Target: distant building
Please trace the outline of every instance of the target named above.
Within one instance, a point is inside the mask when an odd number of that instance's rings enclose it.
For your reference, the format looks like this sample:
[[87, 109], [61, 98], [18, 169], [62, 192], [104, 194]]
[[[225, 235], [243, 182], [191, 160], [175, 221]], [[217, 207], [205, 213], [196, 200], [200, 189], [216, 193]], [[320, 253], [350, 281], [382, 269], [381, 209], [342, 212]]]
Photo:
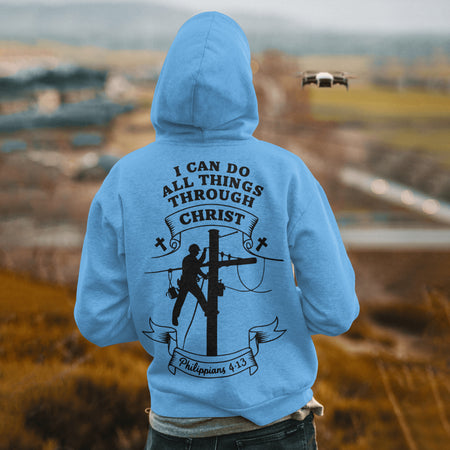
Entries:
[[[8, 133], [8, 138], [28, 139], [20, 131], [40, 128], [53, 129], [79, 128], [78, 132], [89, 126], [89, 131], [102, 135], [107, 132], [104, 127], [115, 117], [134, 108], [134, 105], [116, 103], [107, 97], [105, 87], [108, 75], [108, 70], [98, 70], [72, 65], [62, 65], [55, 68], [48, 68], [36, 67], [20, 71], [14, 75], [0, 78], [0, 133]], [[77, 147], [77, 140], [77, 134], [68, 137], [67, 142], [61, 146], [61, 136], [58, 137], [57, 148]], [[51, 141], [47, 135], [45, 139], [45, 144], [40, 143], [38, 137], [34, 134], [30, 147], [41, 148]], [[97, 146], [104, 142], [105, 137], [91, 142], [92, 146]], [[17, 132], [15, 136], [10, 135]]]

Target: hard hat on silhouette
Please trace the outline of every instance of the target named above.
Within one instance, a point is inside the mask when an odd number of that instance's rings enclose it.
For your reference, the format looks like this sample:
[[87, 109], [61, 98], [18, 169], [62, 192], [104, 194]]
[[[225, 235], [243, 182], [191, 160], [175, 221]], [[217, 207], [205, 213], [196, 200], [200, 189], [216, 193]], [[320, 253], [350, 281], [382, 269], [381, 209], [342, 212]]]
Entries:
[[194, 244], [190, 245], [189, 249], [189, 253], [192, 254], [198, 254], [200, 251], [200, 249], [198, 245], [197, 244]]

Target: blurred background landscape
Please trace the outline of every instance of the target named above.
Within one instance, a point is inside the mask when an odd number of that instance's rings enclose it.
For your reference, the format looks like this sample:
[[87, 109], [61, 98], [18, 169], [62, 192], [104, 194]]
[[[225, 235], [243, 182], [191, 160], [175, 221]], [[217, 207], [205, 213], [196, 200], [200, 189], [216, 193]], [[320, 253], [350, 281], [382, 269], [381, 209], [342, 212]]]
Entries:
[[[255, 137], [280, 145], [300, 156], [325, 188], [356, 272], [361, 314], [349, 332], [339, 338], [313, 337], [319, 354], [319, 373], [314, 395], [325, 404], [325, 416], [316, 420], [320, 449], [441, 449], [450, 439], [449, 325], [450, 312], [450, 4], [444, 1], [380, 1], [370, 5], [350, 0], [334, 3], [328, 0], [312, 5], [302, 1], [271, 2], [205, 1], [160, 1], [72, 2], [31, 0], [0, 3], [0, 449], [131, 449], [144, 447], [148, 420], [144, 411], [150, 404], [145, 374], [150, 359], [137, 343], [98, 349], [82, 338], [72, 319], [80, 254], [90, 202], [112, 165], [122, 156], [155, 140], [150, 114], [153, 93], [166, 52], [180, 25], [198, 11], [215, 9], [235, 17], [249, 37], [260, 118]], [[355, 76], [348, 91], [342, 85], [329, 89], [301, 85], [298, 74], [304, 70], [343, 71]]]

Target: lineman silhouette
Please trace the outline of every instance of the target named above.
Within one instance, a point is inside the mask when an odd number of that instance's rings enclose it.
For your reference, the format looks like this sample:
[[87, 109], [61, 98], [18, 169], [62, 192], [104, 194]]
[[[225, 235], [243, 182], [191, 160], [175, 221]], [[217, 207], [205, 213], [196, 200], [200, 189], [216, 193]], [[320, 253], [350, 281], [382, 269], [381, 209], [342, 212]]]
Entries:
[[208, 276], [202, 272], [201, 267], [206, 257], [206, 248], [204, 248], [201, 257], [197, 259], [200, 249], [196, 243], [189, 246], [189, 254], [183, 259], [182, 266], [182, 274], [180, 279], [178, 282], [180, 289], [173, 311], [172, 318], [172, 322], [174, 326], [178, 326], [178, 318], [188, 292], [195, 296], [206, 315], [207, 311], [207, 302], [203, 293], [197, 283], [201, 275], [205, 280]]

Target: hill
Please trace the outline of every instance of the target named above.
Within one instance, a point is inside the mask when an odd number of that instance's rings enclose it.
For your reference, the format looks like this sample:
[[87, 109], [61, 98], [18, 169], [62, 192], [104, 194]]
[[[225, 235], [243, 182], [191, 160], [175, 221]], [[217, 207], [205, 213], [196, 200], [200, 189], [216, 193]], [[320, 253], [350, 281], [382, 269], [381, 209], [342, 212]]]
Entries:
[[[97, 46], [113, 49], [142, 49], [167, 51], [178, 29], [193, 13], [191, 7], [177, 8], [149, 2], [99, 3], [94, 1], [82, 3], [48, 4], [8, 5], [0, 5], [0, 40], [13, 40], [30, 43], [42, 40], [60, 41], [67, 44]], [[252, 52], [259, 53], [271, 48], [295, 55], [346, 55], [350, 54], [380, 57], [397, 57], [408, 59], [433, 56], [436, 52], [450, 54], [450, 35], [441, 33], [401, 34], [381, 34], [360, 32], [356, 34], [313, 28], [305, 24], [301, 25], [280, 16], [267, 16], [255, 10], [254, 14], [238, 14], [236, 18], [248, 36]]]

